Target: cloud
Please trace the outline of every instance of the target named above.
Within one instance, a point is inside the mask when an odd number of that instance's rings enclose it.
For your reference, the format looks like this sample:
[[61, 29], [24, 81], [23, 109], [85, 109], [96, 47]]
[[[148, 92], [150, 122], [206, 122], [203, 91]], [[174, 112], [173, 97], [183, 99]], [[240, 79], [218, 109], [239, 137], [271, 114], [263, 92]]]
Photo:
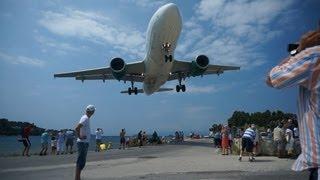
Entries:
[[139, 1], [135, 0], [120, 0], [123, 2], [127, 2], [134, 3], [138, 6], [146, 8], [144, 7], [158, 7], [165, 4], [169, 2], [168, 0], [155, 0], [157, 1], [153, 0], [137, 0]]
[[2, 60], [12, 64], [16, 64], [18, 65], [22, 64], [31, 66], [40, 67], [44, 67], [45, 63], [43, 60], [35, 59], [37, 58], [32, 58], [24, 56], [14, 56], [7, 54], [3, 52], [0, 52], [0, 60]]
[[43, 46], [41, 47], [46, 47], [42, 49], [43, 52], [47, 52], [46, 48], [54, 49], [55, 50], [60, 54], [66, 54], [70, 52], [78, 52], [88, 48], [89, 47], [78, 45], [80, 46], [76, 47], [75, 46], [68, 43], [63, 42], [59, 42], [51, 38], [50, 38], [43, 36], [37, 34], [35, 37], [36, 41], [40, 43]]
[[259, 49], [268, 42], [274, 39], [283, 33], [281, 23], [286, 16], [285, 14], [289, 13], [289, 8], [295, 3], [291, 0], [279, 1], [275, 0], [245, 1], [236, 0], [232, 1], [222, 0], [203, 0], [194, 6], [195, 15], [185, 22], [181, 43], [177, 48], [178, 55], [188, 58], [196, 56], [199, 54], [207, 54], [211, 60], [211, 63], [222, 64], [239, 65], [243, 68], [250, 68], [264, 64], [266, 55]]
[[194, 86], [190, 85], [190, 87], [188, 84], [186, 93], [196, 94], [199, 93], [215, 93], [219, 91], [220, 91], [220, 89], [213, 86]]
[[145, 38], [142, 32], [132, 28], [119, 25], [117, 22], [113, 22], [112, 19], [100, 13], [96, 12], [83, 11], [67, 8], [60, 12], [47, 11], [43, 12], [43, 17], [39, 20], [39, 24], [46, 28], [51, 32], [58, 35], [69, 37], [74, 37], [83, 39], [97, 43], [102, 44], [106, 44], [110, 45], [114, 48], [130, 55], [141, 56], [144, 54], [145, 46]]

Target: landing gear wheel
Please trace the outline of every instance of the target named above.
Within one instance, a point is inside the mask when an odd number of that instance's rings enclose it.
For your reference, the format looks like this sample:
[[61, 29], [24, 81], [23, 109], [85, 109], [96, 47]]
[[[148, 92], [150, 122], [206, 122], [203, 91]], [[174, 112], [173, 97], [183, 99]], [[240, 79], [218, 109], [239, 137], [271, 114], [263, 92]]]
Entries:
[[138, 94], [138, 90], [136, 86], [134, 89], [134, 94], [137, 95]]
[[169, 62], [167, 61], [172, 62], [172, 55], [165, 55], [165, 62]]
[[176, 92], [180, 92], [180, 86], [178, 85], [176, 85]]
[[131, 95], [132, 91], [132, 90], [129, 86], [128, 90], [128, 94]]
[[181, 89], [183, 93], [184, 92], [186, 91], [186, 86], [185, 85], [181, 85]]

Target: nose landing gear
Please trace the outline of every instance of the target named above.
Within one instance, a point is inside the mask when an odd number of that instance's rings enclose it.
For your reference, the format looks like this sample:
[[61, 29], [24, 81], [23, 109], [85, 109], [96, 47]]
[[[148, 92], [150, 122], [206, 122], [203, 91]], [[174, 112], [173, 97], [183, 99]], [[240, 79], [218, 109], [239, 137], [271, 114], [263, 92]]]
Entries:
[[164, 50], [165, 54], [164, 60], [166, 61], [164, 62], [172, 62], [173, 59], [171, 53], [170, 55], [171, 48], [171, 44], [167, 42], [165, 43], [163, 43], [162, 46], [162, 50]]

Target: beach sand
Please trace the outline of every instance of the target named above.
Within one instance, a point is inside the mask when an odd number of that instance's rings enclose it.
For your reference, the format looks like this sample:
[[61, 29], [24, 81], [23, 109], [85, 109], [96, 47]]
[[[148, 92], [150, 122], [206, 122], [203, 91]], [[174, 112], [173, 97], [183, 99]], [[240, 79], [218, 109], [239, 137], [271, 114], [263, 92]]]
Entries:
[[[243, 157], [243, 162], [239, 162], [236, 156], [223, 156], [216, 153], [216, 149], [212, 147], [212, 143], [206, 140], [189, 140], [181, 144], [177, 144], [154, 146], [148, 146], [141, 148], [136, 147], [124, 150], [113, 149], [109, 151], [97, 153], [98, 152], [88, 152], [87, 164], [82, 174], [82, 179], [180, 179], [257, 179], [261, 180], [266, 179], [308, 179], [308, 172], [299, 173], [291, 171], [290, 168], [294, 160], [286, 159], [279, 159], [275, 157], [257, 157], [255, 162], [248, 162], [247, 157]], [[0, 157], [0, 176], [2, 180], [12, 179], [16, 180], [35, 179], [73, 179], [75, 167], [76, 154], [71, 155], [47, 156], [15, 157]]]

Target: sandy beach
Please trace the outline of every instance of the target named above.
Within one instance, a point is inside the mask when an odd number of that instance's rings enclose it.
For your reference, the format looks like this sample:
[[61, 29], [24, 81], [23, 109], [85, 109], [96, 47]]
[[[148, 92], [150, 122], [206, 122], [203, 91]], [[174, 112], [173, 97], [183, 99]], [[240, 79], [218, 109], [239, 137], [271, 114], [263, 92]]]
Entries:
[[[246, 157], [243, 158], [243, 162], [239, 162], [236, 156], [223, 156], [216, 153], [216, 150], [208, 140], [189, 140], [181, 144], [175, 144], [155, 146], [148, 146], [141, 148], [132, 148], [124, 150], [113, 149], [113, 150], [98, 153], [94, 152], [88, 152], [87, 164], [83, 172], [82, 179], [258, 179], [308, 179], [308, 172], [298, 173], [289, 170], [294, 160], [286, 159], [279, 159], [275, 157], [257, 157], [255, 162], [248, 162]], [[74, 174], [76, 154], [71, 155], [50, 156], [12, 157], [0, 157], [0, 175], [2, 180], [37, 179], [73, 179]]]

